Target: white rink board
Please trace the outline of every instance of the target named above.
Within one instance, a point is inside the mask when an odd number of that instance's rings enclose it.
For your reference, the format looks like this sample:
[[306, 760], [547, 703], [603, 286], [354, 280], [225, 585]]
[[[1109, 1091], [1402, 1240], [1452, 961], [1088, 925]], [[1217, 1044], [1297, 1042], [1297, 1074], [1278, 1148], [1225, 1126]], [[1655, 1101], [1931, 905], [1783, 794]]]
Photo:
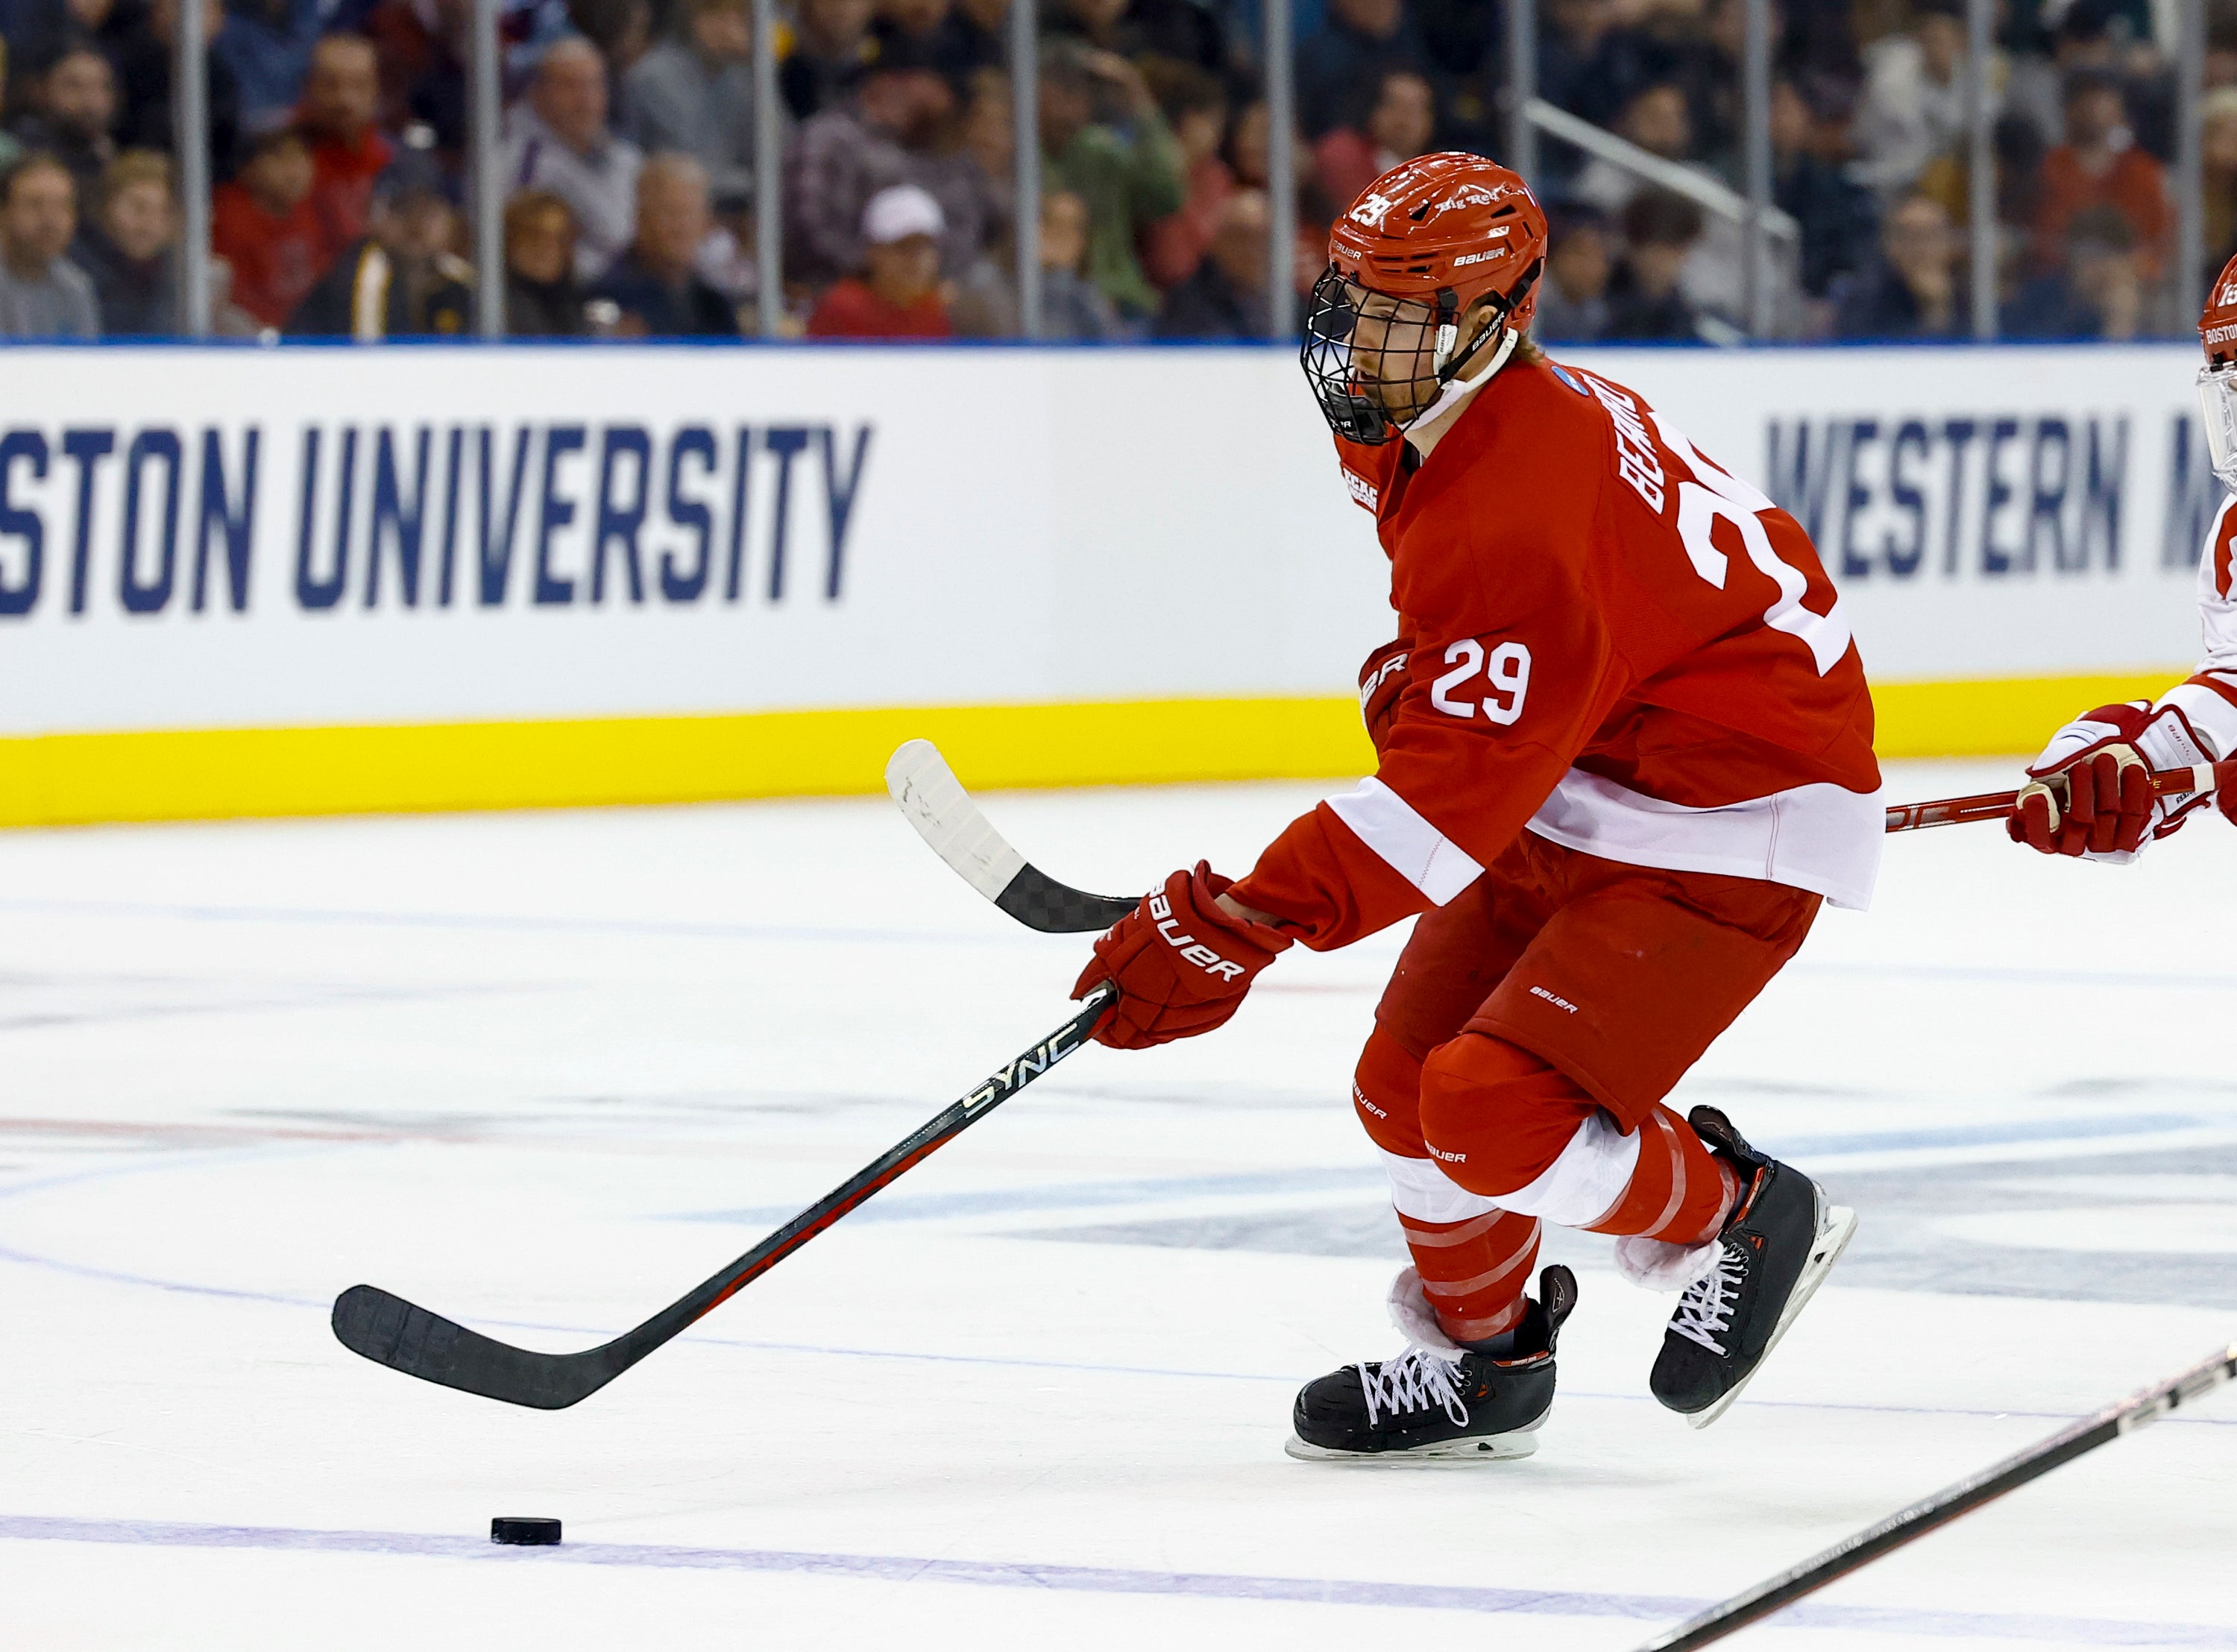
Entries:
[[[1338, 694], [1389, 627], [1382, 562], [1286, 350], [478, 349], [11, 349], [0, 447], [0, 734], [547, 718], [828, 708]], [[2165, 348], [1575, 352], [1666, 410], [1706, 451], [1769, 488], [1817, 530], [1872, 671], [1914, 680], [2058, 675], [2181, 663], [2197, 652], [2188, 568], [2211, 499], [2190, 402], [2191, 352]]]

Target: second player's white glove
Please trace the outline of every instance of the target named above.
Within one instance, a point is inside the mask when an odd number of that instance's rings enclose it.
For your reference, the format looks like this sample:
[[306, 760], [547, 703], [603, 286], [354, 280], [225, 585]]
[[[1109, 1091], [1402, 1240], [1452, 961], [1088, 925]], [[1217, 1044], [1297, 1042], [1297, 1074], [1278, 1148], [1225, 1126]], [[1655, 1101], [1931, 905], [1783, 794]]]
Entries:
[[2022, 789], [2008, 828], [2012, 839], [2042, 852], [2111, 864], [2128, 864], [2150, 842], [2177, 830], [2189, 813], [2210, 800], [2206, 793], [2161, 799], [2151, 791], [2153, 771], [2181, 768], [2216, 760], [2179, 707], [2138, 701], [2098, 708], [2060, 728], [2028, 770], [2029, 784]]

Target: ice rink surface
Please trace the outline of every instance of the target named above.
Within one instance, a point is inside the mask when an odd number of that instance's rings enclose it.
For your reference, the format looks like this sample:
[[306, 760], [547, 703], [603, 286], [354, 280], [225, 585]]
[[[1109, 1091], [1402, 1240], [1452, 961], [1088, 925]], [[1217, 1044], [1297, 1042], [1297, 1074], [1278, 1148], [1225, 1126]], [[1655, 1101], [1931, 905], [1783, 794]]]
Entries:
[[[1613, 1651], [2237, 1337], [2237, 835], [2208, 818], [2125, 871], [2042, 861], [1977, 826], [1892, 839], [1871, 913], [1826, 912], [1798, 960], [1683, 1084], [1859, 1208], [1858, 1242], [1736, 1410], [1696, 1433], [1649, 1399], [1645, 1380], [1671, 1300], [1622, 1284], [1596, 1238], [1553, 1236], [1583, 1280], [1541, 1451], [1527, 1461], [1436, 1469], [1299, 1464], [1280, 1451], [1295, 1385], [1343, 1361], [1396, 1352], [1381, 1300], [1402, 1254], [1345, 1090], [1396, 936], [1330, 957], [1285, 956], [1224, 1033], [1142, 1055], [1088, 1050], [666, 1349], [572, 1412], [526, 1412], [419, 1384], [347, 1354], [327, 1329], [332, 1296], [362, 1279], [532, 1346], [587, 1346], [667, 1302], [1059, 1023], [1086, 944], [1019, 931], [935, 861], [884, 800], [723, 807], [8, 833], [0, 851], [0, 1643], [24, 1649], [766, 1648], [1349, 1648], [1425, 1641]], [[2225, 1392], [1921, 1542], [1734, 1643], [1764, 1649], [2237, 1648], [2237, 1401]], [[1317, 788], [1260, 786], [987, 796], [997, 825], [1058, 877], [1122, 892], [1202, 855], [1237, 872]], [[2011, 785], [2008, 765], [1896, 765], [1891, 800]], [[485, 1540], [493, 1514], [561, 1517], [562, 1549], [499, 1550]]]

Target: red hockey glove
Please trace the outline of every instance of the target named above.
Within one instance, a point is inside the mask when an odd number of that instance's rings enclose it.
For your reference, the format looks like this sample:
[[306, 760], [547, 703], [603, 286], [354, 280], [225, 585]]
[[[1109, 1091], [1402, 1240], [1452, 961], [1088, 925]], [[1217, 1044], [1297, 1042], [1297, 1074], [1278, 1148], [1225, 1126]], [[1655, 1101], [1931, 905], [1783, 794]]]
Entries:
[[1363, 721], [1379, 759], [1387, 741], [1398, 702], [1408, 682], [1408, 642], [1402, 637], [1375, 650], [1368, 658], [1359, 673], [1359, 694]]
[[2214, 761], [2180, 708], [2138, 701], [2098, 708], [2060, 729], [2028, 771], [2029, 779], [2007, 825], [2011, 839], [2042, 852], [2126, 863], [2146, 845], [2178, 829], [2188, 813], [2206, 800], [2204, 794], [2162, 800], [2154, 796], [2149, 778], [2153, 771]]
[[1119, 1050], [1145, 1048], [1210, 1031], [1232, 1017], [1256, 975], [1291, 942], [1270, 927], [1226, 917], [1214, 903], [1233, 883], [1199, 861], [1193, 872], [1179, 871], [1096, 941], [1093, 959], [1079, 977], [1072, 995], [1075, 999], [1105, 980], [1117, 984], [1121, 998], [1092, 1034], [1097, 1041]]

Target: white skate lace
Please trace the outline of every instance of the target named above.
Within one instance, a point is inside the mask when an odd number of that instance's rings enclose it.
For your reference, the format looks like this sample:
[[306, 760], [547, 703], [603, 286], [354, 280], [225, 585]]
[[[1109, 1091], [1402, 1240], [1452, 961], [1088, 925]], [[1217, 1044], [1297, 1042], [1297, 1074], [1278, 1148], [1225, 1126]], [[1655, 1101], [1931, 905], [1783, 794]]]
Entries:
[[1744, 1258], [1735, 1247], [1723, 1245], [1712, 1270], [1683, 1293], [1669, 1328], [1722, 1358], [1728, 1352], [1719, 1338], [1726, 1331], [1745, 1272]]
[[1455, 1427], [1468, 1425], [1468, 1412], [1461, 1399], [1455, 1381], [1456, 1358], [1412, 1344], [1398, 1358], [1374, 1366], [1363, 1365], [1359, 1368], [1369, 1426], [1376, 1425], [1380, 1413], [1397, 1417], [1441, 1405]]

